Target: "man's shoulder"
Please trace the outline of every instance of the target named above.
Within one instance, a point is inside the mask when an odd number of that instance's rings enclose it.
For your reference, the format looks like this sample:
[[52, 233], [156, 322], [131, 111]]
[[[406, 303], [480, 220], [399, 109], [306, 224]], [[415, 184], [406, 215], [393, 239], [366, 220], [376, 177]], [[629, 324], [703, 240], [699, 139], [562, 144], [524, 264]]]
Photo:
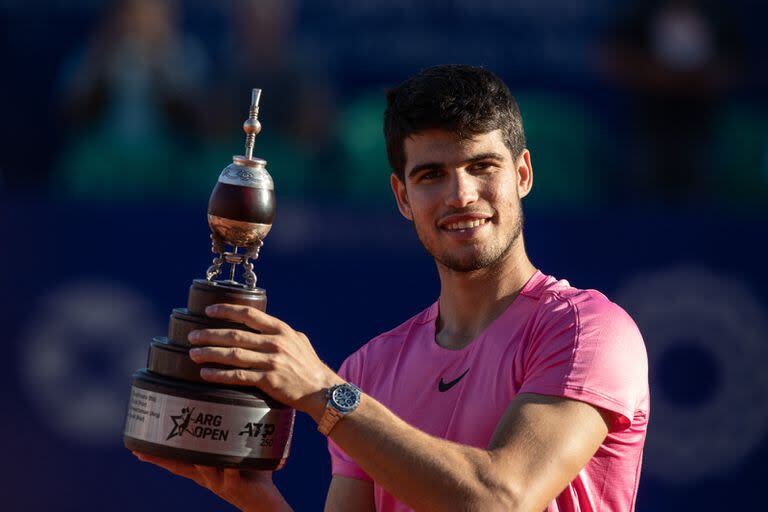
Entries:
[[[574, 344], [591, 334], [593, 341], [614, 344], [618, 343], [634, 345], [638, 349], [644, 352], [644, 346], [640, 332], [631, 316], [619, 305], [612, 301], [600, 291], [593, 289], [583, 289], [572, 286], [568, 281], [547, 276], [545, 280], [525, 294], [533, 303], [533, 314], [531, 319], [534, 323], [533, 338], [537, 338], [541, 341], [557, 334], [562, 336], [571, 333]], [[593, 336], [600, 333], [604, 335]]]
[[522, 294], [535, 303], [536, 316], [553, 321], [568, 319], [575, 319], [581, 321], [598, 321], [616, 317], [632, 322], [631, 318], [622, 307], [612, 301], [603, 293], [594, 289], [583, 289], [573, 286], [566, 280], [548, 276], [539, 285]]
[[583, 401], [622, 415], [627, 424], [631, 423], [637, 410], [647, 411], [648, 404], [647, 355], [641, 333], [627, 312], [600, 292], [593, 289], [580, 289], [572, 286], [566, 281], [557, 281], [551, 278], [539, 288], [530, 299], [535, 300], [534, 311], [521, 353], [524, 361], [525, 374], [522, 378], [522, 392], [551, 393]]

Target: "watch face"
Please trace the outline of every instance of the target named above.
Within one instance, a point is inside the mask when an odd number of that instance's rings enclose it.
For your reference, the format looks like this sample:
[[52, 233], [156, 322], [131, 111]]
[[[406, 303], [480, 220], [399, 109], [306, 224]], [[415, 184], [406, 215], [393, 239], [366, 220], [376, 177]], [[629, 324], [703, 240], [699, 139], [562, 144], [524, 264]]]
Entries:
[[348, 384], [344, 384], [335, 388], [332, 393], [331, 398], [333, 406], [342, 412], [350, 412], [356, 408], [360, 401], [360, 390], [353, 386]]

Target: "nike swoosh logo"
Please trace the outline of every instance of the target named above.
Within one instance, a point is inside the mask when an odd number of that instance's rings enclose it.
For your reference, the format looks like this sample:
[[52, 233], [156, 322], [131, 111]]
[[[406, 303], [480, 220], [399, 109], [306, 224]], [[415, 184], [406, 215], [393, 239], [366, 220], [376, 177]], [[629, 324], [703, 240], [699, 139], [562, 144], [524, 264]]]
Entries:
[[460, 376], [453, 380], [449, 382], [444, 382], [442, 376], [438, 384], [438, 390], [441, 392], [446, 392], [454, 386], [466, 375], [470, 368], [467, 368]]

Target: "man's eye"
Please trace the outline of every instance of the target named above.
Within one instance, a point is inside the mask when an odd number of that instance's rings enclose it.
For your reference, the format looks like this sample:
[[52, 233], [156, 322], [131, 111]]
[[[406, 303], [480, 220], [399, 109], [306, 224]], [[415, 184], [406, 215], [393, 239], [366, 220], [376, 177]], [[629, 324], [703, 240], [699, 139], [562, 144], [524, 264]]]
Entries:
[[480, 172], [488, 170], [492, 167], [492, 164], [488, 162], [478, 162], [473, 164], [470, 166], [470, 170], [476, 172]]
[[440, 171], [436, 170], [432, 170], [426, 172], [421, 175], [421, 179], [424, 180], [432, 180], [438, 178], [440, 175]]

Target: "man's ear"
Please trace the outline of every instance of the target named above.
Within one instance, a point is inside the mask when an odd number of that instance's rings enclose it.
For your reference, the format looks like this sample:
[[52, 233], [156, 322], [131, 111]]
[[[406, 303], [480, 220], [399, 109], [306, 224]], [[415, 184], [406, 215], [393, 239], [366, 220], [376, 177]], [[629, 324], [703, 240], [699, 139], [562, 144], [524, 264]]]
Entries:
[[405, 218], [412, 221], [413, 219], [405, 184], [395, 173], [392, 173], [390, 177], [390, 181], [393, 193], [395, 197], [399, 211]]
[[516, 182], [518, 195], [521, 199], [528, 195], [533, 185], [533, 172], [530, 153], [528, 149], [524, 149], [521, 153], [516, 162], [517, 170], [517, 178]]

